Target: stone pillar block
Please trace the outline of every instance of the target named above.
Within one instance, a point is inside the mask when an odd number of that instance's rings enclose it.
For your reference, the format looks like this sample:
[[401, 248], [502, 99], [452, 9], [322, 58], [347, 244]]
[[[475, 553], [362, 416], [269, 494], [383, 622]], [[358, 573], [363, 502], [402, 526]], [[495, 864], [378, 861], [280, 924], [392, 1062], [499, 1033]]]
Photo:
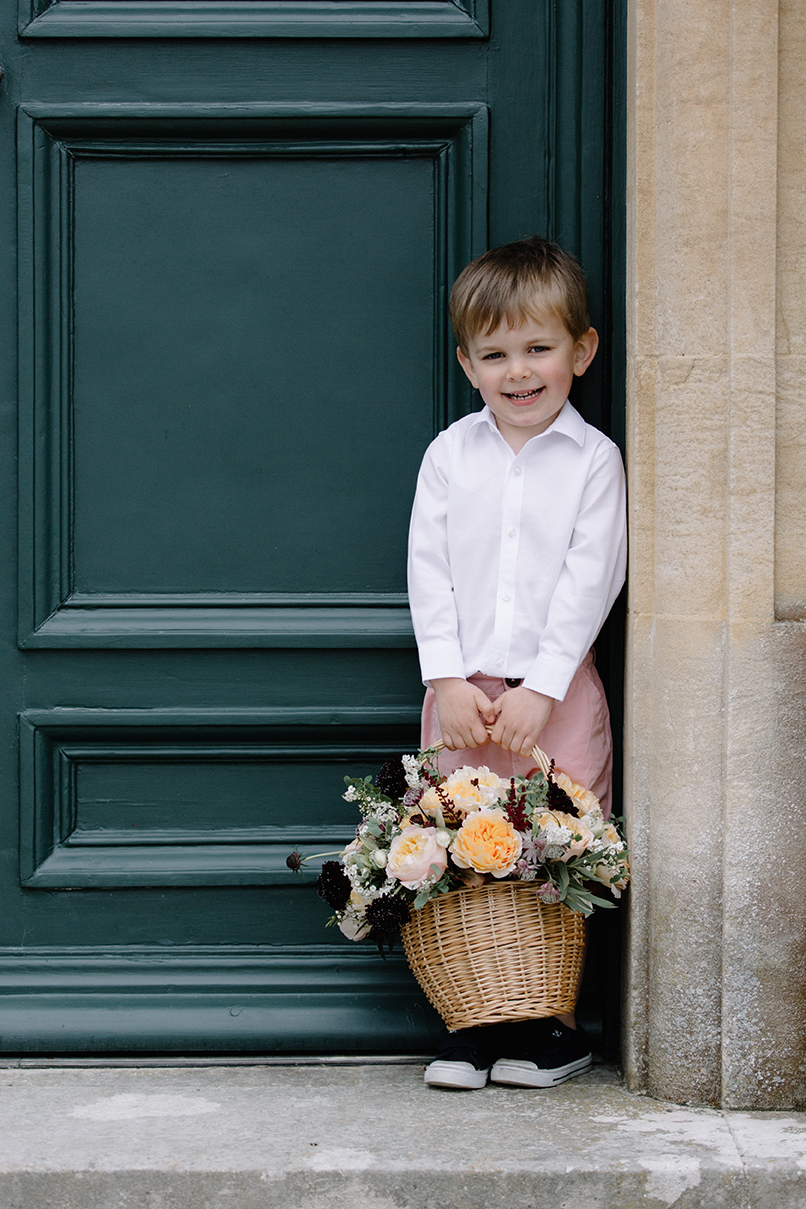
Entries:
[[[628, 464], [632, 537], [626, 703], [626, 798], [634, 867], [627, 949], [625, 1066], [630, 1086], [677, 1101], [752, 1108], [792, 1108], [806, 1104], [804, 1070], [806, 931], [806, 859], [797, 826], [806, 809], [806, 688], [806, 577], [802, 570], [806, 526], [803, 392], [797, 377], [806, 352], [806, 231], [790, 186], [779, 203], [779, 180], [800, 179], [806, 121], [784, 100], [784, 141], [779, 132], [778, 63], [786, 80], [803, 79], [791, 66], [806, 63], [806, 21], [792, 0], [781, 2], [781, 46], [778, 0], [631, 0], [629, 25], [628, 352]], [[800, 267], [785, 274], [786, 340], [783, 348], [777, 302], [782, 236]], [[775, 597], [798, 621], [786, 624]], [[801, 167], [788, 168], [796, 144]], [[776, 399], [778, 375], [787, 384]]]

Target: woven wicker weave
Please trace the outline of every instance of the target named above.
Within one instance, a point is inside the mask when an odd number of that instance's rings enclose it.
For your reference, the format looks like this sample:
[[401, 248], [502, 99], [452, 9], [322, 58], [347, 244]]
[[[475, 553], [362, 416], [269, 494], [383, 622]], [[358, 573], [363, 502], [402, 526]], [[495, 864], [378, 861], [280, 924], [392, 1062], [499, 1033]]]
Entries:
[[548, 1016], [573, 1011], [581, 972], [585, 935], [583, 916], [560, 904], [543, 904], [536, 894], [534, 883], [503, 881], [478, 888], [458, 890], [428, 901], [422, 909], [412, 911], [410, 920], [402, 930], [403, 945], [410, 967], [432, 1005], [450, 1029]]

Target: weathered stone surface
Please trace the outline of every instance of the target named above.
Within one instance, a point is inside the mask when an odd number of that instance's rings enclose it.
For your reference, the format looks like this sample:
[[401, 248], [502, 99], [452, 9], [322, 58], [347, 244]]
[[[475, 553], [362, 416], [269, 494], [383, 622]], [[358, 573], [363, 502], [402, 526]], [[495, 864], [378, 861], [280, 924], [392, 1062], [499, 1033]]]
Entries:
[[424, 1086], [419, 1068], [414, 1067], [73, 1070], [0, 1070], [0, 1204], [17, 1209], [312, 1209], [522, 1209], [782, 1209], [803, 1205], [806, 1194], [806, 1117], [731, 1113], [683, 1108], [632, 1095], [621, 1087], [613, 1071], [600, 1068], [573, 1082], [546, 1092], [492, 1087], [473, 1093], [438, 1092]]

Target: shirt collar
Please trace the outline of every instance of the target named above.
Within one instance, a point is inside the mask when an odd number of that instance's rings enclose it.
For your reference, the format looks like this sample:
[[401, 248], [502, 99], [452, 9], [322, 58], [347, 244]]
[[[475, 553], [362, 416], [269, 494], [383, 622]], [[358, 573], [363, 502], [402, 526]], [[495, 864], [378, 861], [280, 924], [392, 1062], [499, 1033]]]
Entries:
[[[575, 441], [581, 448], [584, 444], [586, 423], [580, 414], [568, 400], [553, 423], [541, 436], [545, 436], [549, 433], [557, 433], [568, 437]], [[473, 418], [468, 428], [468, 433], [480, 424], [484, 423], [498, 434], [495, 419], [486, 404], [479, 412], [473, 414]]]

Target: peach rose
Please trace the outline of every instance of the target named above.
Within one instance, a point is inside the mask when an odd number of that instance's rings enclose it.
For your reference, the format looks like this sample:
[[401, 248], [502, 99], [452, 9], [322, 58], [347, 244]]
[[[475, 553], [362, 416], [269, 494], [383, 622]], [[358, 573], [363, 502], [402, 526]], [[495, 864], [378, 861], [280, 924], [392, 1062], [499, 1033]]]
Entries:
[[386, 870], [387, 876], [399, 880], [407, 889], [419, 889], [426, 880], [438, 881], [447, 866], [447, 850], [437, 842], [435, 827], [424, 828], [417, 825], [410, 825], [394, 838], [390, 846]]
[[593, 809], [600, 806], [599, 799], [590, 791], [575, 783], [564, 773], [557, 773], [554, 777], [556, 783], [574, 802], [581, 810], [581, 814], [587, 814]]
[[503, 792], [503, 784], [500, 778], [486, 766], [476, 768], [464, 766], [451, 774], [447, 779], [443, 788], [459, 811], [466, 814], [477, 810], [495, 806]]
[[610, 888], [615, 898], [619, 898], [629, 882], [629, 871], [621, 862], [617, 869], [606, 863], [599, 863], [591, 873], [591, 877]]
[[418, 811], [431, 817], [435, 817], [438, 810], [442, 810], [444, 806], [436, 787], [431, 787], [422, 796], [418, 804]]
[[464, 821], [451, 848], [454, 863], [461, 868], [471, 868], [479, 873], [490, 873], [497, 878], [503, 878], [513, 871], [522, 850], [522, 841], [502, 809], [473, 811]]

